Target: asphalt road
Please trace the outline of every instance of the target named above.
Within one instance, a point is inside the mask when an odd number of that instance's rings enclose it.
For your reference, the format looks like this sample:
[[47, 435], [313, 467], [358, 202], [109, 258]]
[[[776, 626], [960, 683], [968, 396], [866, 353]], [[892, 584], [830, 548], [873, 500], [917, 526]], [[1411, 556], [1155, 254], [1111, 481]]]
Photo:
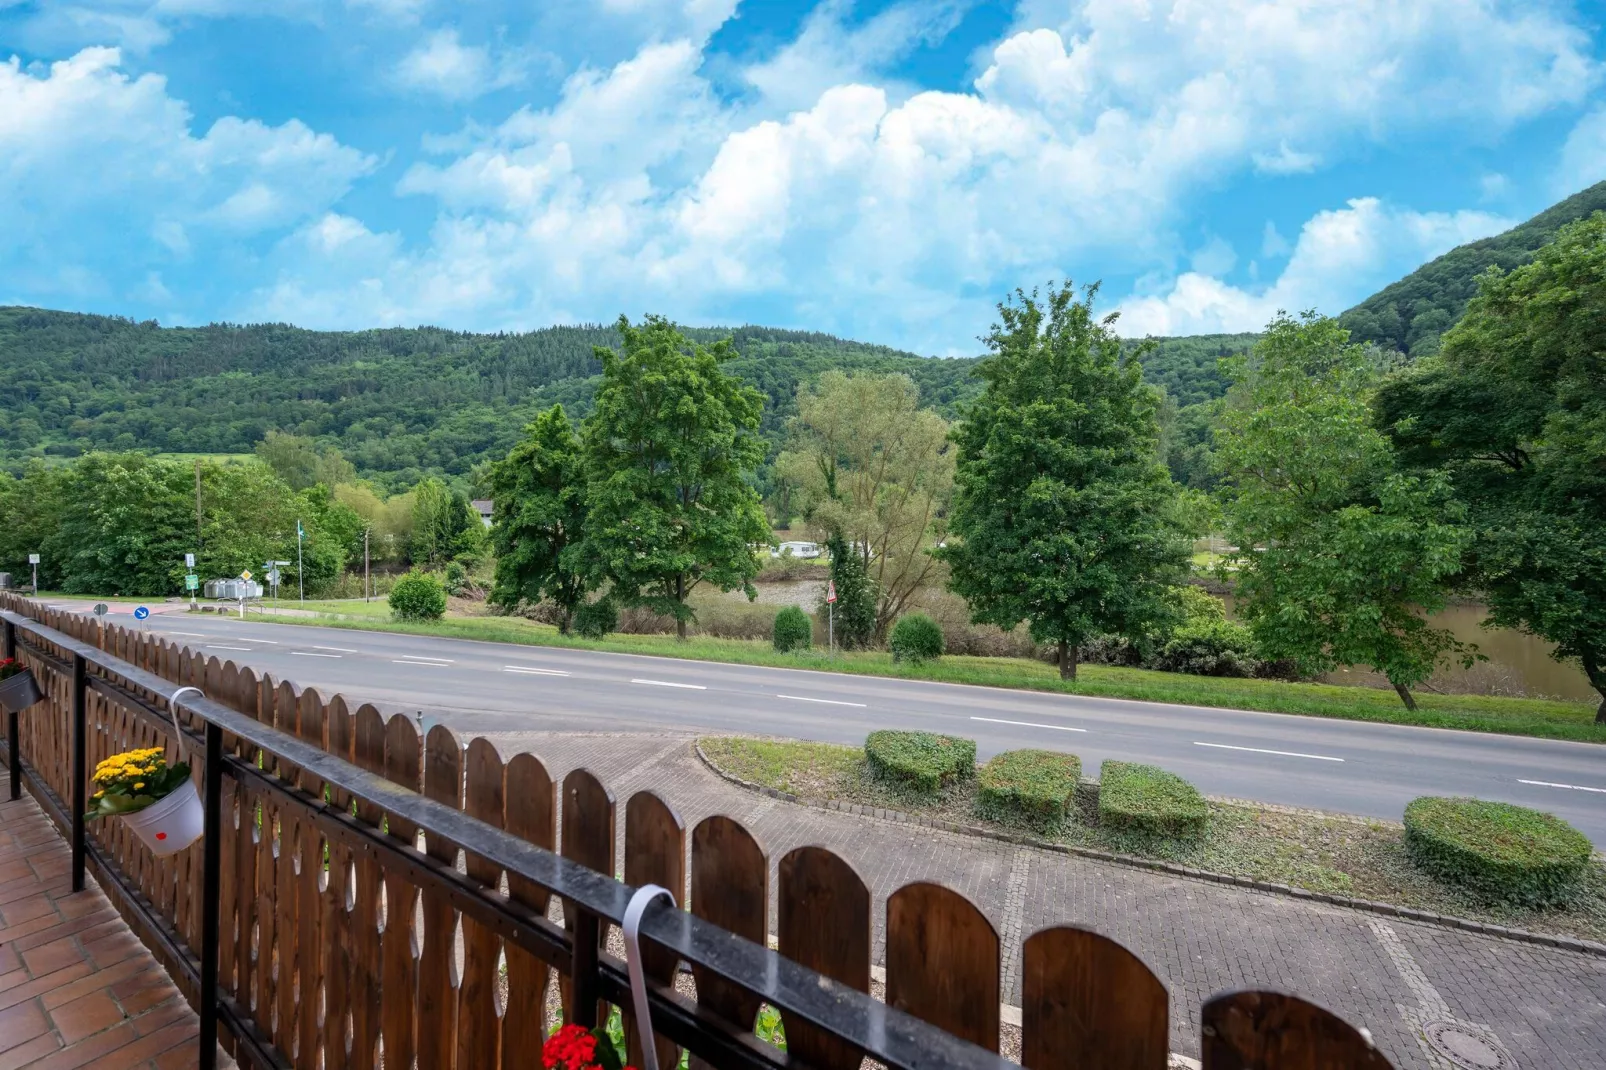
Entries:
[[462, 732], [541, 730], [687, 730], [756, 733], [856, 745], [877, 728], [922, 729], [974, 738], [982, 758], [1003, 750], [1031, 747], [1076, 752], [1090, 776], [1106, 758], [1153, 763], [1184, 776], [1207, 793], [1398, 820], [1406, 803], [1420, 795], [1469, 795], [1543, 809], [1562, 816], [1606, 849], [1606, 746], [1508, 736], [783, 669], [293, 625], [254, 623], [210, 615], [158, 613], [146, 626], [217, 657], [390, 711], [418, 712]]

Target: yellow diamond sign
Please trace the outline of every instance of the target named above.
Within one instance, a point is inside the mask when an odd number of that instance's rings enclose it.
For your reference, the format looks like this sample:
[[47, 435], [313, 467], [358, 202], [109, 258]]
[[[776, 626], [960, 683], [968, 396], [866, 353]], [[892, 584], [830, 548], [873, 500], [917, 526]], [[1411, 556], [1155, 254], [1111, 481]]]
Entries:
[[245, 570], [240, 574], [240, 578], [245, 581], [250, 581], [254, 575], [249, 570]]

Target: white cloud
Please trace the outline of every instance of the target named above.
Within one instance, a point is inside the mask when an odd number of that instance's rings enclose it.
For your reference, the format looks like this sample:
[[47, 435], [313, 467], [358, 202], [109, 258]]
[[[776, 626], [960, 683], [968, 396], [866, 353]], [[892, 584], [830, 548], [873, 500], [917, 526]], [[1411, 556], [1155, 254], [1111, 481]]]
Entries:
[[1571, 131], [1564, 145], [1553, 185], [1555, 192], [1561, 195], [1569, 195], [1606, 179], [1606, 107], [1596, 107], [1581, 118]]
[[1273, 259], [1285, 256], [1291, 251], [1292, 247], [1271, 220], [1267, 220], [1263, 230], [1261, 253], [1263, 257]]
[[1259, 152], [1251, 153], [1257, 171], [1275, 175], [1289, 175], [1307, 173], [1315, 171], [1321, 162], [1320, 157], [1314, 154], [1301, 152], [1292, 149], [1286, 140], [1279, 143], [1277, 151], [1273, 153]]
[[434, 94], [453, 101], [469, 100], [496, 89], [516, 84], [524, 78], [521, 66], [513, 56], [493, 57], [488, 47], [463, 45], [456, 30], [448, 28], [436, 31], [403, 58], [396, 68], [395, 75], [397, 83], [407, 88]]
[[30, 265], [48, 265], [37, 285], [48, 294], [51, 275], [75, 279], [74, 288], [95, 287], [101, 271], [190, 256], [199, 243], [285, 228], [325, 210], [377, 162], [294, 119], [276, 127], [233, 117], [220, 118], [201, 136], [192, 132], [189, 108], [169, 95], [160, 75], [127, 76], [116, 49], [94, 48], [42, 69], [24, 69], [16, 59], [0, 67], [0, 240], [15, 277], [28, 277]]
[[1120, 308], [1119, 330], [1127, 336], [1216, 333], [1260, 330], [1278, 310], [1294, 312], [1312, 309], [1336, 315], [1401, 274], [1455, 246], [1508, 229], [1513, 221], [1481, 212], [1423, 213], [1389, 207], [1376, 198], [1351, 199], [1345, 208], [1318, 213], [1304, 225], [1291, 258], [1275, 284], [1257, 292], [1232, 286], [1214, 276], [1195, 271], [1182, 274], [1166, 293], [1127, 299]]

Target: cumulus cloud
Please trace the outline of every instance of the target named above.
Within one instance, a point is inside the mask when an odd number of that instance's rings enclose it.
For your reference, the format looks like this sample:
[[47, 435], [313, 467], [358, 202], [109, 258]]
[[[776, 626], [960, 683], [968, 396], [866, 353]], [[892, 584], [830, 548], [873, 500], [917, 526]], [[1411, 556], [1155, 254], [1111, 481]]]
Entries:
[[1122, 306], [1118, 329], [1127, 336], [1221, 333], [1260, 330], [1278, 310], [1293, 312], [1315, 309], [1326, 314], [1337, 314], [1404, 272], [1456, 246], [1509, 228], [1514, 221], [1480, 212], [1422, 213], [1390, 207], [1375, 198], [1357, 198], [1343, 208], [1319, 213], [1304, 225], [1288, 264], [1274, 284], [1260, 290], [1239, 289], [1206, 272], [1190, 271], [1177, 278], [1166, 293], [1130, 298]]
[[17, 277], [42, 294], [93, 292], [102, 284], [101, 271], [193, 255], [197, 243], [286, 229], [329, 208], [377, 161], [293, 119], [279, 126], [225, 116], [200, 135], [192, 132], [189, 108], [168, 94], [165, 80], [154, 73], [132, 78], [121, 70], [119, 50], [93, 47], [43, 69], [24, 69], [15, 57], [0, 70], [0, 224], [0, 244]]
[[456, 30], [448, 28], [435, 31], [401, 60], [395, 71], [395, 80], [403, 87], [433, 94], [452, 101], [469, 100], [496, 89], [516, 84], [523, 79], [523, 71], [517, 57], [510, 55], [494, 57], [488, 47], [463, 44]]

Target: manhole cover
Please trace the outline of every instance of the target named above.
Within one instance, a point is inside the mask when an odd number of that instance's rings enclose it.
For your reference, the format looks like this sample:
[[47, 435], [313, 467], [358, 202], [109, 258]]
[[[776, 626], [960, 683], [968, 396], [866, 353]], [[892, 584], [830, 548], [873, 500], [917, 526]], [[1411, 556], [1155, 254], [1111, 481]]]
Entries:
[[1467, 1025], [1445, 1021], [1435, 1021], [1424, 1025], [1424, 1032], [1432, 1047], [1456, 1065], [1471, 1070], [1511, 1070], [1514, 1064], [1494, 1036]]

